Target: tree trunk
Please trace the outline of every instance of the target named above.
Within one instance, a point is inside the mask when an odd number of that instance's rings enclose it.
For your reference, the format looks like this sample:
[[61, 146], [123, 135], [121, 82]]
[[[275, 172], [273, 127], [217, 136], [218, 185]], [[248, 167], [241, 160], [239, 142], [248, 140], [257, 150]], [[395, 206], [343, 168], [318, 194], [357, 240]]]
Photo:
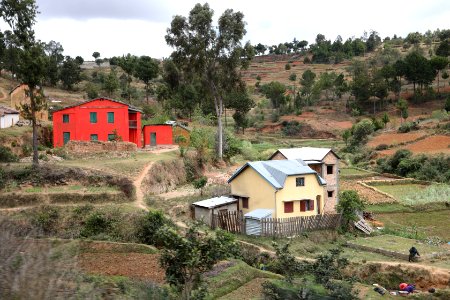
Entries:
[[438, 72], [437, 81], [437, 91], [438, 95], [440, 95], [439, 90], [440, 86], [439, 85], [440, 69]]
[[36, 112], [34, 111], [32, 112], [33, 116], [31, 121], [33, 128], [33, 168], [37, 168], [39, 165], [39, 157], [38, 146], [37, 131], [36, 116]]
[[146, 100], [147, 106], [149, 104], [149, 100], [148, 96], [149, 92], [149, 84], [146, 84]]
[[211, 81], [210, 85], [213, 92], [214, 102], [216, 113], [218, 125], [218, 142], [217, 155], [220, 161], [223, 159], [223, 126], [221, 116], [222, 118], [223, 108], [223, 100], [217, 91], [215, 84]]

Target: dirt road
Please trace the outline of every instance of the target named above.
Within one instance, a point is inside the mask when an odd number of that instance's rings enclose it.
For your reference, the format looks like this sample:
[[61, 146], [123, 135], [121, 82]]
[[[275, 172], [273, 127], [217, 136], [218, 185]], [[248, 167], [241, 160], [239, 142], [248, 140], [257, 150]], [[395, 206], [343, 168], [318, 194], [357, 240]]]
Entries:
[[136, 201], [134, 202], [136, 206], [137, 207], [147, 211], [149, 210], [144, 200], [144, 194], [141, 187], [142, 182], [145, 178], [152, 166], [153, 166], [154, 162], [149, 162], [134, 181], [133, 183], [135, 187], [136, 193]]

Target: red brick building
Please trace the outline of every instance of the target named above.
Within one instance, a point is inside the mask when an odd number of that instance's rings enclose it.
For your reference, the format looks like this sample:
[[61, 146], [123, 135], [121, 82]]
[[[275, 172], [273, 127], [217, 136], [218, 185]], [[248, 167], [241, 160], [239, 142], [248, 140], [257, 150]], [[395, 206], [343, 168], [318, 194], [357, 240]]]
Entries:
[[113, 140], [118, 137], [124, 141], [133, 142], [139, 147], [142, 147], [141, 138], [141, 110], [119, 101], [105, 98], [98, 98], [75, 105], [64, 108], [53, 112], [53, 137], [54, 147], [63, 147], [69, 140], [88, 141], [104, 141]]

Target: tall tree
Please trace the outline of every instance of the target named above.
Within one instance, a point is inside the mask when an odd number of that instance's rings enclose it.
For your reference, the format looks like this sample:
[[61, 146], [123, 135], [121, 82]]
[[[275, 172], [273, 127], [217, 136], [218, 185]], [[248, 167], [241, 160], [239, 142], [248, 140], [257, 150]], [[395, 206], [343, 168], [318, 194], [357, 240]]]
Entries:
[[71, 56], [66, 56], [60, 68], [59, 77], [64, 87], [68, 90], [72, 90], [74, 85], [80, 82], [81, 82], [81, 69], [80, 65], [83, 63], [78, 59], [79, 60], [69, 57]]
[[150, 90], [150, 81], [158, 76], [159, 68], [157, 61], [148, 56], [141, 56], [137, 61], [135, 69], [135, 73], [136, 77], [137, 77], [144, 82], [145, 85], [146, 99], [148, 105], [149, 98], [148, 98]]
[[245, 88], [238, 68], [247, 68], [254, 53], [253, 47], [248, 42], [243, 46], [241, 41], [246, 32], [245, 28], [244, 15], [240, 12], [235, 12], [231, 9], [227, 9], [219, 18], [217, 27], [213, 25], [213, 11], [207, 3], [203, 5], [197, 4], [190, 12], [188, 18], [179, 15], [174, 17], [171, 23], [171, 27], [167, 30], [166, 43], [176, 49], [171, 56], [179, 69], [186, 74], [187, 80], [195, 77], [200, 78], [206, 92], [206, 97], [213, 100], [218, 123], [218, 140], [217, 155], [219, 159], [223, 159], [223, 133], [222, 118], [224, 105], [223, 96], [237, 88]]
[[439, 79], [441, 72], [441, 71], [445, 69], [449, 63], [449, 60], [445, 57], [439, 56], [435, 56], [431, 58], [430, 62], [433, 67], [437, 72], [437, 92], [439, 95], [440, 89], [440, 84]]
[[131, 91], [130, 93], [131, 87], [132, 77], [136, 70], [137, 61], [137, 57], [128, 53], [126, 56], [122, 56], [117, 62], [117, 63], [122, 69], [126, 74], [126, 80], [127, 86], [126, 84], [127, 90], [128, 101], [131, 105]]
[[111, 97], [112, 97], [119, 87], [119, 81], [118, 79], [116, 70], [113, 68], [112, 68], [109, 74], [103, 79], [102, 86], [103, 90], [105, 90], [108, 96]]
[[47, 84], [52, 86], [56, 86], [59, 78], [58, 77], [59, 68], [64, 59], [63, 52], [64, 50], [61, 44], [52, 40], [52, 41], [44, 44], [44, 49], [46, 53], [48, 58], [47, 63], [47, 79], [48, 77]]
[[308, 103], [310, 103], [311, 97], [313, 91], [312, 89], [315, 83], [316, 74], [312, 71], [308, 69], [302, 74], [302, 78], [300, 80], [300, 85], [301, 83], [302, 87], [300, 90], [301, 94], [305, 97]]
[[38, 158], [38, 138], [36, 113], [46, 108], [47, 104], [44, 96], [42, 87], [46, 74], [46, 69], [47, 59], [42, 44], [35, 41], [34, 32], [32, 28], [35, 22], [37, 12], [37, 6], [34, 0], [2, 0], [0, 3], [0, 12], [4, 20], [11, 28], [13, 33], [17, 40], [18, 61], [17, 70], [17, 74], [20, 81], [28, 86], [26, 93], [30, 99], [30, 103], [25, 103], [19, 108], [24, 116], [32, 122], [33, 134], [32, 145], [33, 143], [33, 167], [37, 167], [39, 163]]

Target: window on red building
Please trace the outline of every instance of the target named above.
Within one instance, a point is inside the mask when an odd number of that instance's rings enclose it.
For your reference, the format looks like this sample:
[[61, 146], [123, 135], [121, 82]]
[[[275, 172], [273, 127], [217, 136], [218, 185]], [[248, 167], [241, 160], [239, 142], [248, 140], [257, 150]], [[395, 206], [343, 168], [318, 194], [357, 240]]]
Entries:
[[90, 123], [97, 123], [97, 113], [95, 112], [90, 112]]
[[63, 114], [63, 123], [69, 123], [69, 114]]

